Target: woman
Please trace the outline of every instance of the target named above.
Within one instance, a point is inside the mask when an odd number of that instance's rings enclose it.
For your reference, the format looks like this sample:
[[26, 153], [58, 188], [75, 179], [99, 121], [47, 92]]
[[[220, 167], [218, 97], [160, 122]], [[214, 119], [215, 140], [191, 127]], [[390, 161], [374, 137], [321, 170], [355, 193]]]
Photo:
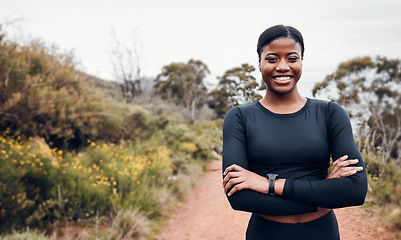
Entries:
[[[334, 103], [306, 98], [301, 96], [297, 89], [297, 84], [301, 77], [304, 48], [303, 37], [299, 31], [289, 26], [277, 25], [267, 29], [260, 35], [257, 48], [259, 59], [259, 69], [267, 88], [263, 99], [255, 103], [233, 108], [226, 114], [223, 130], [223, 184], [224, 190], [233, 209], [245, 211], [253, 213], [248, 225], [246, 236], [248, 240], [267, 239], [314, 239], [323, 240], [340, 239], [336, 217], [331, 209], [363, 204], [367, 189], [367, 178], [362, 157], [355, 144], [349, 119], [344, 110], [338, 105]], [[331, 158], [335, 160], [329, 169]]]

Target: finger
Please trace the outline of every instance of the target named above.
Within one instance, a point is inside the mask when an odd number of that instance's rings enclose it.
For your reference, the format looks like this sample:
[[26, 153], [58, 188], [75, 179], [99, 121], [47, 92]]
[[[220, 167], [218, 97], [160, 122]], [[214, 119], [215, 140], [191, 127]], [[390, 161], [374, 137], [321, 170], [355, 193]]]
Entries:
[[349, 157], [346, 155], [344, 155], [331, 164], [327, 178], [338, 178], [342, 172], [341, 171], [342, 168], [354, 163], [355, 163], [355, 159], [349, 160], [345, 160]]
[[339, 161], [343, 161], [347, 159], [348, 159], [348, 155], [343, 155], [345, 156], [342, 156], [335, 160], [335, 162]]
[[345, 156], [340, 157], [334, 161], [333, 161], [332, 165], [336, 165], [345, 160], [348, 159], [348, 155], [343, 155]]
[[354, 169], [344, 172], [342, 172], [339, 176], [339, 178], [342, 178], [350, 176], [356, 173], [357, 171]]
[[358, 159], [352, 159], [350, 160], [346, 160], [338, 163], [337, 166], [340, 167], [345, 167], [351, 165], [357, 164], [359, 161]]
[[232, 165], [226, 168], [223, 174], [224, 175], [226, 175], [228, 172], [233, 171], [239, 171], [243, 169], [243, 168], [235, 164]]
[[[359, 167], [347, 167], [352, 164], [356, 164], [358, 161], [357, 159], [353, 160], [348, 160], [344, 162], [346, 163], [339, 165], [337, 165], [336, 168], [330, 170], [330, 173], [334, 176], [342, 177], [341, 176], [342, 173], [348, 172], [355, 169], [355, 170], [360, 171], [358, 168]], [[345, 166], [342, 166], [343, 165]]]
[[348, 168], [343, 168], [343, 172], [338, 176], [340, 177], [347, 177], [357, 173], [358, 172], [363, 170], [363, 167], [346, 167]]
[[345, 156], [336, 160], [336, 161], [332, 163], [331, 167], [331, 171], [337, 171], [339, 168], [344, 167], [358, 163], [359, 161], [360, 160], [356, 159], [345, 160]]
[[237, 185], [243, 183], [243, 179], [239, 178], [234, 178], [236, 179], [230, 179], [224, 187], [224, 192], [227, 193], [230, 189], [230, 188], [234, 187], [233, 188]]
[[228, 181], [232, 178], [236, 178], [240, 176], [240, 173], [236, 172], [230, 172], [226, 175], [225, 176], [223, 180], [223, 187], [225, 186]]
[[230, 196], [234, 194], [234, 193], [238, 191], [246, 188], [244, 184], [238, 184], [234, 186], [227, 195]]

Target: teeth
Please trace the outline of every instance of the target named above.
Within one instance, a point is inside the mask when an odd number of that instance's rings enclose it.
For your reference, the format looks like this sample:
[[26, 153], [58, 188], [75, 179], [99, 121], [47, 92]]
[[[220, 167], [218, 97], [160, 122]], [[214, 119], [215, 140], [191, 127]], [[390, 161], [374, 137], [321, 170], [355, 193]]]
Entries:
[[281, 76], [279, 77], [275, 77], [275, 79], [281, 81], [289, 80], [292, 78], [289, 76]]

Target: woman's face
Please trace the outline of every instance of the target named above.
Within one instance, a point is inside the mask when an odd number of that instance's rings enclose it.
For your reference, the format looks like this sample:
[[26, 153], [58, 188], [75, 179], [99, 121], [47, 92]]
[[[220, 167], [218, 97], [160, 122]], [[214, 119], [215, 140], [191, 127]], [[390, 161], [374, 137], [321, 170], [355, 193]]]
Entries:
[[292, 39], [290, 38], [278, 38], [262, 48], [261, 57], [259, 64], [259, 68], [263, 79], [267, 86], [267, 90], [280, 95], [291, 93], [296, 87], [296, 85], [300, 78], [302, 73], [302, 67], [301, 46]]

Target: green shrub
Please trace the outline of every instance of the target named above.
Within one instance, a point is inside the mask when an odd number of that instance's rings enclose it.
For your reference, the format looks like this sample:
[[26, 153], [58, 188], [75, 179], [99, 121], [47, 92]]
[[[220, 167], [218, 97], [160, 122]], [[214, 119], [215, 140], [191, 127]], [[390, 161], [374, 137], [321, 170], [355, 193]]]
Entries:
[[99, 124], [97, 117], [104, 109], [100, 96], [96, 93], [96, 89], [90, 87], [90, 82], [85, 81], [85, 75], [75, 70], [75, 62], [69, 55], [58, 53], [57, 49], [51, 48], [38, 41], [32, 42], [28, 45], [20, 45], [12, 41], [2, 40], [0, 44], [1, 55], [0, 60], [0, 74], [6, 77], [7, 81], [0, 81], [0, 132], [10, 128], [11, 133], [19, 133], [28, 137], [41, 136], [59, 148], [70, 147], [76, 149], [89, 138], [99, 137], [96, 135]]
[[[50, 159], [39, 152], [34, 152], [31, 145], [25, 143], [19, 138], [15, 140], [11, 138], [0, 137], [0, 165], [2, 166], [0, 169], [0, 224], [1, 228], [10, 229], [14, 226], [23, 226], [28, 224], [29, 218], [34, 212], [37, 205], [51, 197], [54, 184], [53, 180], [56, 175], [56, 169]], [[34, 226], [37, 226], [35, 222]]]
[[[98, 216], [106, 218], [124, 209], [135, 208], [152, 221], [156, 221], [169, 213], [186, 194], [187, 190], [191, 188], [205, 169], [205, 163], [209, 157], [209, 151], [221, 148], [221, 129], [218, 122], [188, 124], [178, 115], [161, 112], [158, 116], [151, 110], [147, 110], [139, 106], [117, 105], [113, 111], [117, 116], [114, 127], [124, 124], [124, 129], [135, 132], [135, 136], [129, 137], [136, 141], [113, 139], [106, 141], [86, 141], [78, 152], [49, 147], [43, 138], [10, 137], [10, 132], [6, 130], [0, 140], [0, 198], [0, 231], [9, 233], [13, 229], [23, 229], [27, 227], [50, 230], [71, 222], [83, 224], [95, 221]], [[130, 123], [134, 125], [131, 129], [127, 127]]]
[[28, 230], [18, 233], [20, 232], [13, 231], [13, 233], [4, 235], [0, 235], [0, 240], [56, 240], [56, 236], [50, 237], [46, 237], [44, 232], [41, 232], [37, 230], [26, 229]]
[[120, 209], [112, 221], [112, 225], [110, 229], [110, 239], [120, 240], [129, 239], [147, 239], [150, 234], [150, 220], [140, 210], [136, 209]]
[[369, 190], [370, 188], [369, 194], [375, 198], [375, 202], [382, 206], [382, 214], [385, 222], [389, 225], [391, 225], [401, 230], [401, 168], [395, 161], [391, 161], [385, 164], [382, 161], [380, 155], [376, 155], [372, 153], [368, 154], [364, 154], [364, 158], [366, 167], [368, 174]]

